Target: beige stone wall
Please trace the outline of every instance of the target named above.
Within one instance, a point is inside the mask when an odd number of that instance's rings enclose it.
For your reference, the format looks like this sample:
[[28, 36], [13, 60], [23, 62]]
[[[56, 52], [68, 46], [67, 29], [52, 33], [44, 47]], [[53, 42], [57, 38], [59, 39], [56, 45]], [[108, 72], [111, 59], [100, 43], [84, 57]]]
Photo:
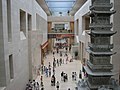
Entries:
[[67, 22], [74, 21], [74, 17], [72, 16], [48, 16], [48, 21], [51, 22]]
[[89, 10], [89, 6], [91, 5], [91, 0], [87, 0], [83, 6], [77, 11], [74, 17], [75, 24], [74, 27], [75, 28], [74, 31], [76, 36], [78, 36], [79, 42], [76, 43], [79, 43], [79, 49], [78, 47], [79, 53], [79, 58], [82, 62], [84, 58], [87, 59], [89, 58], [87, 57], [89, 57], [87, 52], [86, 51], [86, 47], [88, 47], [89, 37], [86, 33], [86, 30], [85, 25], [89, 24], [87, 23], [89, 22], [85, 22], [85, 18], [84, 17], [88, 14]]
[[[37, 67], [40, 61], [40, 55], [38, 54], [42, 53], [39, 51], [39, 45], [47, 40], [47, 29], [44, 29], [44, 36], [42, 40], [41, 38], [43, 37], [39, 37], [39, 35], [35, 32], [31, 32], [31, 39], [34, 39], [29, 42], [28, 39], [28, 14], [31, 15], [32, 21], [31, 30], [36, 31], [36, 12], [41, 17], [44, 22], [43, 25], [44, 23], [44, 26], [40, 25], [44, 28], [47, 28], [47, 17], [46, 13], [45, 13], [35, 0], [1, 0], [0, 3], [0, 43], [0, 83], [0, 87], [3, 86], [7, 88], [4, 90], [25, 90], [25, 86], [29, 79], [29, 61], [31, 57], [33, 61], [32, 63]], [[24, 26], [25, 36], [23, 32], [21, 34], [20, 25], [20, 10], [24, 11], [24, 15], [23, 22], [21, 22], [26, 24], [21, 26]], [[12, 53], [13, 59], [13, 72], [14, 76], [12, 80], [10, 78], [10, 72], [9, 55], [11, 55]], [[27, 45], [31, 43], [30, 47], [32, 47], [31, 50], [27, 50], [29, 49], [29, 45]], [[8, 10], [7, 6], [10, 6], [9, 11], [6, 10]], [[7, 1], [11, 1], [8, 4], [10, 5], [7, 5]], [[9, 39], [7, 38], [11, 37], [11, 40], [8, 42]], [[7, 16], [8, 12], [10, 14]], [[8, 24], [10, 25], [12, 26], [8, 26]], [[12, 29], [11, 30], [11, 31], [8, 30]], [[43, 30], [42, 28], [41, 30]], [[22, 36], [22, 40], [21, 38]], [[2, 54], [2, 58], [1, 56]]]

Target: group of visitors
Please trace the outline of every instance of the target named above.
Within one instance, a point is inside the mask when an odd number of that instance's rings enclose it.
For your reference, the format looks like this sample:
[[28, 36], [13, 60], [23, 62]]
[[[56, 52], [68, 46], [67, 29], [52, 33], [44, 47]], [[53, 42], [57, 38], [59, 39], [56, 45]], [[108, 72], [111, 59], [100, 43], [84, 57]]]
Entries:
[[77, 78], [77, 73], [76, 72], [72, 72], [72, 80], [75, 80], [76, 82]]
[[41, 73], [44, 74], [45, 72], [46, 77], [51, 77], [51, 66], [49, 61], [49, 66], [47, 67], [48, 66], [43, 66], [42, 64], [41, 69]]
[[39, 83], [34, 80], [33, 81], [29, 80], [28, 84], [26, 84], [26, 90], [39, 90], [40, 85], [39, 84]]
[[62, 71], [61, 74], [61, 81], [65, 81], [64, 82], [68, 81], [68, 75]]

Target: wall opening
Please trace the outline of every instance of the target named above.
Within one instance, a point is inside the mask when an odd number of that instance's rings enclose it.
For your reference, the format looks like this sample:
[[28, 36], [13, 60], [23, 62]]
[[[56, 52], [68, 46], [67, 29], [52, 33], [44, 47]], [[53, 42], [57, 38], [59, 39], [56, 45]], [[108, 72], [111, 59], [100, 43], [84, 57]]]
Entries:
[[26, 12], [20, 9], [20, 38], [21, 40], [26, 39]]
[[31, 31], [32, 29], [32, 17], [29, 13], [28, 15], [28, 31]]
[[82, 27], [83, 25], [82, 29], [85, 30], [89, 30], [90, 18], [88, 15], [84, 15], [82, 18]]
[[76, 20], [76, 26], [77, 24], [76, 29], [76, 33], [78, 36], [79, 32], [79, 19]]
[[91, 17], [87, 16], [85, 18], [85, 30], [89, 30], [90, 18]]
[[12, 37], [11, 24], [11, 0], [6, 0], [7, 4], [7, 23], [8, 35], [8, 42], [11, 42], [12, 41]]
[[14, 77], [13, 64], [13, 55], [11, 55], [13, 54], [9, 55], [9, 65], [10, 75], [10, 79], [13, 79]]

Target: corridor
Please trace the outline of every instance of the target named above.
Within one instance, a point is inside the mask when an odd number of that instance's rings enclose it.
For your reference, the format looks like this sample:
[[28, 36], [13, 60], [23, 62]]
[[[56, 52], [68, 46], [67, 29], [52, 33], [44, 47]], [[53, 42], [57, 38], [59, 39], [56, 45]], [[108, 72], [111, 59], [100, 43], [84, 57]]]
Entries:
[[[55, 72], [56, 82], [59, 81], [60, 85], [60, 89], [58, 90], [68, 90], [69, 87], [70, 89], [71, 90], [75, 90], [76, 85], [75, 83], [80, 79], [78, 78], [79, 72], [81, 67], [80, 60], [74, 60], [73, 58], [73, 62], [69, 62], [69, 60], [66, 65], [66, 59], [65, 52], [66, 51], [62, 50], [62, 56], [61, 58], [64, 59], [64, 64], [60, 65], [62, 66], [57, 66], [56, 64]], [[43, 73], [43, 80], [44, 90], [56, 90], [56, 86], [51, 86], [51, 77], [46, 77], [45, 73], [44, 75]], [[53, 67], [52, 62], [53, 64], [53, 54], [52, 53], [48, 54], [44, 60], [45, 67], [46, 66], [48, 67], [49, 66], [49, 62], [50, 62], [52, 67]], [[61, 73], [62, 71], [66, 73], [68, 76], [68, 81], [64, 82], [65, 81], [61, 81]], [[72, 81], [72, 72], [76, 72], [77, 74], [77, 79], [76, 81]], [[55, 56], [54, 54], [55, 59], [60, 59], [60, 54], [58, 52], [58, 55], [55, 51]], [[67, 59], [70, 60], [72, 58], [70, 53], [69, 52], [67, 53], [69, 58]], [[40, 77], [37, 77], [37, 81], [40, 82]], [[51, 74], [52, 76], [52, 73]]]

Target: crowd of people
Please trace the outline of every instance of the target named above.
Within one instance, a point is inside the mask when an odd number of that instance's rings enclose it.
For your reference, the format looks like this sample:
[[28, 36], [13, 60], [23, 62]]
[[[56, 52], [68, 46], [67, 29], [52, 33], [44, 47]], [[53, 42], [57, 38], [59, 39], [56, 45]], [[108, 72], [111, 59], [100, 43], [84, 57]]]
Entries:
[[[43, 77], [43, 75], [47, 77], [50, 77], [51, 79], [51, 86], [55, 86], [57, 90], [61, 90], [59, 89], [60, 87], [60, 81], [57, 81], [56, 76], [55, 78], [56, 74], [55, 76], [56, 68], [57, 67], [59, 67], [63, 65], [64, 64], [68, 64], [69, 62], [73, 62], [73, 56], [72, 58], [68, 57], [68, 53], [67, 52], [63, 53], [62, 51], [59, 51], [59, 49], [55, 49], [57, 50], [52, 52], [53, 56], [53, 61], [48, 63], [48, 66], [44, 65], [41, 65], [40, 71], [39, 76], [40, 74], [40, 84], [34, 80], [33, 81], [29, 81], [29, 82], [26, 86], [26, 90], [44, 90]], [[63, 71], [61, 73], [61, 81], [65, 82], [68, 81], [68, 74]], [[72, 80], [76, 80], [77, 78], [77, 73], [76, 72], [72, 72]], [[55, 54], [59, 55], [60, 57], [61, 58], [56, 57]], [[69, 87], [68, 90], [71, 90]]]
[[39, 87], [40, 87], [39, 83], [34, 80], [32, 81], [33, 80], [29, 80], [28, 84], [26, 86], [26, 90], [40, 90]]

